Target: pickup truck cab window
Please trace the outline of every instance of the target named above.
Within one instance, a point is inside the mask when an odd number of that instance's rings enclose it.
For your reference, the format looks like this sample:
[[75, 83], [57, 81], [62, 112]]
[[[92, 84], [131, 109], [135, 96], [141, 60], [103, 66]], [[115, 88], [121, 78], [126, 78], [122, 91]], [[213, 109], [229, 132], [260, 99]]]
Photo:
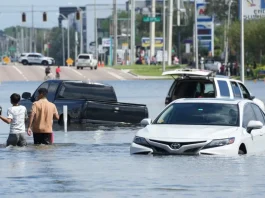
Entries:
[[241, 92], [239, 86], [236, 82], [231, 81], [230, 84], [231, 82], [232, 91], [233, 89], [234, 98], [242, 98]]
[[51, 82], [48, 88], [48, 93], [47, 98], [50, 102], [54, 101], [56, 94], [56, 90], [57, 92], [58, 86], [61, 84], [58, 82]]
[[241, 90], [244, 98], [247, 99], [251, 98], [250, 97], [250, 94], [247, 89], [242, 83], [238, 83]]
[[57, 98], [66, 99], [85, 99], [103, 101], [112, 101], [116, 102], [117, 100], [116, 94], [111, 86], [104, 86], [91, 84], [83, 83], [79, 83], [65, 82], [61, 87], [58, 93], [58, 94]]
[[219, 86], [220, 91], [220, 95], [224, 97], [230, 97], [230, 94], [228, 85], [226, 81], [222, 80], [219, 80], [217, 81]]
[[38, 90], [41, 88], [46, 88], [48, 91], [49, 86], [49, 82], [45, 82], [41, 84], [37, 89], [34, 94], [32, 98], [32, 102], [36, 101], [38, 96]]

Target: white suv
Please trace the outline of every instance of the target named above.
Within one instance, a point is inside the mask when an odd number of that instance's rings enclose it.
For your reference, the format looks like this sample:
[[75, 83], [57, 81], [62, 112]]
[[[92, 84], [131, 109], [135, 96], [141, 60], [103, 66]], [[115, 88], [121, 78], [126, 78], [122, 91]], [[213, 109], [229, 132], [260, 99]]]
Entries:
[[89, 67], [91, 70], [95, 69], [96, 71], [97, 67], [97, 61], [98, 60], [94, 59], [93, 54], [79, 54], [76, 61], [76, 68], [79, 69], [79, 68], [82, 69], [85, 67]]
[[19, 59], [19, 63], [22, 63], [24, 65], [30, 65], [34, 64], [41, 65], [53, 65], [55, 64], [55, 60], [51, 57], [46, 57], [39, 53], [25, 53], [21, 54], [21, 55]]
[[251, 100], [255, 103], [264, 111], [265, 111], [264, 103], [260, 100], [256, 98], [250, 92], [242, 82], [238, 80], [231, 79], [225, 76], [221, 76], [215, 75], [213, 71], [190, 69], [176, 69], [178, 70], [164, 72], [163, 75], [180, 76], [176, 78], [171, 87], [166, 98], [165, 103], [166, 105], [177, 99], [184, 98], [219, 98], [242, 99], [246, 99]]

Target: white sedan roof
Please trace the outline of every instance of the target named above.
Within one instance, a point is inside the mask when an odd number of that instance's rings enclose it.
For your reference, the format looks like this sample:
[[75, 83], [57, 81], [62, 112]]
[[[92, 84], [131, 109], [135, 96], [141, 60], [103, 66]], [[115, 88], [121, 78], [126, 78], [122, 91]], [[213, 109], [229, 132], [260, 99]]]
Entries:
[[183, 99], [178, 99], [173, 102], [174, 103], [211, 103], [228, 104], [238, 104], [238, 103], [243, 101], [250, 102], [252, 101], [248, 100], [242, 99], [237, 99], [221, 98], [185, 98]]

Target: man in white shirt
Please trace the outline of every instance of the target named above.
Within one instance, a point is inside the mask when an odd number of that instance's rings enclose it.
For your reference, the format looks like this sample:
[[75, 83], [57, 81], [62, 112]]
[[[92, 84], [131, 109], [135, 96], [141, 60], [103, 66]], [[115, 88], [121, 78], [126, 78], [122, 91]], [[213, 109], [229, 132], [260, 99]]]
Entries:
[[0, 112], [0, 118], [3, 121], [8, 124], [10, 124], [10, 132], [7, 141], [6, 146], [12, 145], [13, 146], [26, 146], [27, 144], [25, 136], [26, 129], [25, 128], [25, 122], [28, 116], [27, 115], [27, 111], [25, 107], [18, 104], [20, 100], [20, 95], [15, 93], [11, 95], [10, 99], [11, 103], [13, 106], [9, 108], [8, 109], [7, 114], [7, 118], [3, 117], [1, 114], [3, 112]]

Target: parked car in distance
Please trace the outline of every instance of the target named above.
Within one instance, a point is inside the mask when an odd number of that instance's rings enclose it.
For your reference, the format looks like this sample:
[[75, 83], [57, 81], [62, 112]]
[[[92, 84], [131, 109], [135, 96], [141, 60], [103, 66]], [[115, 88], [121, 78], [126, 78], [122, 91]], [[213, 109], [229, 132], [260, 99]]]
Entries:
[[130, 150], [130, 154], [142, 154], [191, 155], [235, 155], [264, 153], [265, 149], [265, 113], [253, 101], [241, 99], [240, 100], [228, 99], [208, 99], [201, 98], [197, 99], [182, 99], [176, 100], [166, 107], [157, 117], [153, 122], [149, 119], [144, 119], [141, 123], [146, 127], [138, 131], [135, 136], [131, 145]]
[[22, 53], [19, 58], [18, 62], [23, 64], [24, 65], [53, 65], [55, 64], [55, 60], [51, 57], [46, 57], [43, 55], [39, 53]]
[[48, 89], [47, 99], [55, 104], [58, 110], [60, 117], [59, 124], [63, 125], [63, 106], [68, 105], [68, 123], [74, 123], [83, 124], [88, 123], [98, 125], [135, 124], [139, 124], [143, 118], [148, 117], [148, 110], [146, 105], [138, 104], [124, 103], [118, 102], [114, 88], [111, 86], [98, 83], [93, 83], [81, 81], [53, 80], [49, 80], [42, 83], [33, 94], [26, 92], [22, 94], [22, 99], [20, 103], [26, 107], [30, 116], [32, 103], [36, 101], [38, 89], [43, 88]]
[[177, 69], [179, 70], [168, 71], [163, 73], [162, 75], [178, 76], [174, 81], [170, 88], [165, 100], [166, 105], [173, 101], [177, 99], [184, 98], [196, 98], [200, 97], [207, 98], [220, 98], [241, 99], [246, 99], [251, 100], [257, 104], [264, 112], [265, 110], [264, 104], [260, 99], [255, 98], [241, 81], [232, 79], [228, 77], [215, 75], [213, 71], [190, 69]]
[[76, 68], [78, 69], [82, 69], [88, 67], [92, 70], [94, 69], [95, 71], [97, 68], [97, 60], [95, 59], [94, 58], [93, 54], [79, 54], [76, 61]]

